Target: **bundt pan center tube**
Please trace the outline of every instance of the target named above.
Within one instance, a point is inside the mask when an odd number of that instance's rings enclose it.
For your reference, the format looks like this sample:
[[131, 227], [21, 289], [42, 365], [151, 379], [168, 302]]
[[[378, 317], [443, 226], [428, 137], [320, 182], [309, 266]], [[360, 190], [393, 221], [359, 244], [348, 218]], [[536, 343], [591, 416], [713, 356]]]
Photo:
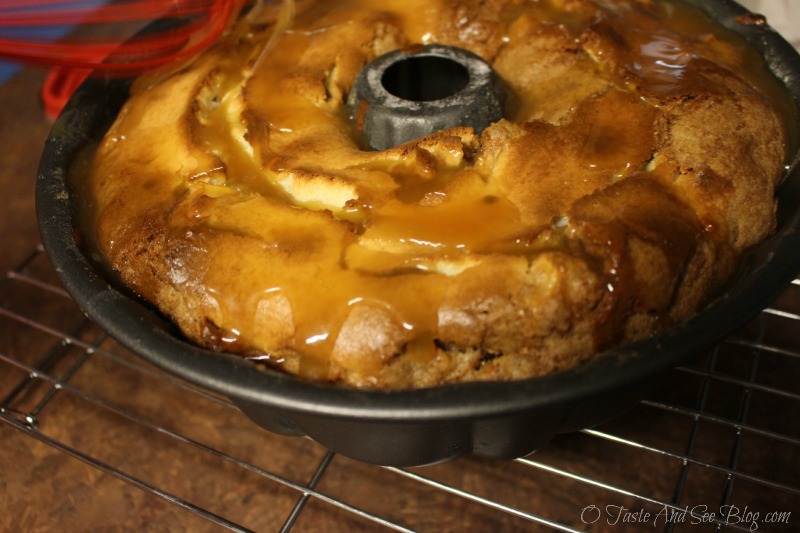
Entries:
[[[470, 382], [412, 390], [362, 390], [305, 381], [261, 365], [240, 356], [203, 349], [185, 340], [172, 322], [121, 285], [86, 249], [77, 209], [77, 197], [66, 176], [81, 154], [104, 134], [128, 97], [130, 85], [126, 81], [90, 79], [79, 89], [55, 124], [44, 148], [37, 180], [36, 207], [43, 245], [62, 282], [84, 312], [123, 345], [146, 360], [190, 382], [226, 396], [250, 418], [268, 430], [287, 435], [306, 435], [336, 452], [366, 462], [400, 466], [430, 464], [470, 453], [501, 460], [527, 455], [558, 434], [595, 425], [631, 407], [658, 384], [671, 369], [707, 351], [773, 301], [800, 272], [800, 176], [795, 145], [791, 148], [786, 175], [778, 192], [777, 228], [769, 238], [752, 249], [742, 260], [737, 277], [729, 288], [695, 317], [650, 338], [608, 351], [572, 369], [541, 377], [508, 382]], [[788, 114], [795, 118], [800, 100], [800, 59], [794, 49], [767, 26], [741, 22], [753, 18], [733, 1], [687, 1], [754, 45], [790, 95]], [[435, 96], [461, 90], [457, 84], [438, 88]], [[411, 96], [395, 85], [390, 72], [388, 87], [402, 96]], [[447, 66], [460, 77], [461, 66]]]
[[478, 135], [491, 124], [502, 118], [505, 101], [505, 90], [489, 64], [474, 53], [450, 46], [429, 45], [415, 49], [390, 52], [365, 65], [356, 78], [348, 102], [357, 131], [362, 133], [369, 147], [376, 150], [385, 150], [438, 131], [458, 126], [472, 127]]

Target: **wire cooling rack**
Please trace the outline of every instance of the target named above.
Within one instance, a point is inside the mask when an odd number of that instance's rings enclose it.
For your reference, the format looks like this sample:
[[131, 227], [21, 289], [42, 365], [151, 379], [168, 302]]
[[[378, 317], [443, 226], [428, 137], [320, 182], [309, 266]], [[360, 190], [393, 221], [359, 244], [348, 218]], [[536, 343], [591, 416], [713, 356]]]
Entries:
[[[493, 461], [467, 457], [434, 466], [403, 469], [368, 465], [331, 453], [308, 439], [273, 435], [252, 424], [228, 401], [161, 372], [126, 351], [85, 318], [58, 283], [40, 246], [24, 262], [5, 274], [0, 284], [0, 339], [0, 422], [0, 494], [4, 501], [0, 530], [63, 529], [71, 530], [308, 531], [798, 531], [800, 519], [800, 281], [794, 284], [754, 321], [691, 365], [676, 369], [653, 394], [628, 413], [595, 428], [560, 436], [529, 457], [513, 461]], [[49, 504], [33, 506], [24, 495], [34, 493]]]

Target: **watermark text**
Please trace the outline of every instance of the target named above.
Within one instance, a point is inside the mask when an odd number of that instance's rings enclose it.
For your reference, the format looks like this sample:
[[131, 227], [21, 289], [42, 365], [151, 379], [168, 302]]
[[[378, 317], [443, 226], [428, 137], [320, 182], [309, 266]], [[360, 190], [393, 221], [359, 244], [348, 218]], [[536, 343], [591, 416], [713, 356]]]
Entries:
[[651, 525], [656, 527], [671, 523], [696, 525], [709, 524], [736, 525], [747, 528], [751, 531], [757, 531], [762, 525], [779, 524], [787, 525], [791, 523], [792, 511], [773, 511], [765, 512], [754, 510], [748, 506], [724, 505], [717, 507], [702, 505], [679, 507], [665, 505], [659, 510], [634, 509], [621, 505], [615, 505], [611, 504], [602, 506], [591, 504], [582, 509], [580, 519], [585, 524], [592, 524], [600, 522], [611, 526], [635, 523]]

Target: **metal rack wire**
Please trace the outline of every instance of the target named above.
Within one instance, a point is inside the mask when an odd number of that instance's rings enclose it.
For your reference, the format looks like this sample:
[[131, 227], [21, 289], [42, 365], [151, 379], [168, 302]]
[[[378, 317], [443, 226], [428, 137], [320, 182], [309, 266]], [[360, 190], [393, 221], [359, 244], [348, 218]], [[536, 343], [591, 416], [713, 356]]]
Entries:
[[[0, 281], [0, 317], [9, 338], [0, 339], [0, 443], [12, 437], [56, 465], [78, 461], [85, 472], [77, 482], [71, 466], [50, 469], [65, 489], [95, 499], [90, 516], [79, 516], [85, 525], [96, 519], [95, 508], [111, 523], [131, 519], [117, 508], [103, 508], [121, 497], [139, 519], [154, 524], [175, 523], [188, 530], [279, 531], [364, 530], [369, 531], [521, 530], [546, 531], [793, 531], [800, 523], [800, 281], [754, 321], [692, 365], [674, 370], [662, 387], [631, 412], [595, 428], [559, 437], [532, 455], [515, 461], [488, 461], [470, 457], [427, 467], [404, 469], [366, 465], [332, 453], [307, 439], [273, 436], [250, 423], [227, 400], [169, 376], [129, 354], [84, 317], [58, 283], [40, 247]], [[0, 494], [34, 481], [9, 478], [0, 482]]]

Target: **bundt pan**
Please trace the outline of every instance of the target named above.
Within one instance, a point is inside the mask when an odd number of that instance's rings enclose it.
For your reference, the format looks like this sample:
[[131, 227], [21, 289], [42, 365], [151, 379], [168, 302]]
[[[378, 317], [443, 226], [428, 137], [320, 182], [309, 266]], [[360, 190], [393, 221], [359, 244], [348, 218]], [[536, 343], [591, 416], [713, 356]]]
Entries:
[[[62, 282], [85, 313], [131, 351], [171, 373], [227, 397], [258, 425], [284, 435], [306, 435], [334, 451], [363, 461], [387, 465], [422, 465], [469, 454], [501, 459], [521, 457], [537, 449], [557, 434], [596, 425], [632, 406], [662, 381], [670, 369], [702, 354], [761, 311], [790, 284], [800, 270], [800, 170], [794, 155], [779, 193], [778, 225], [774, 234], [745, 257], [739, 275], [726, 292], [693, 319], [645, 341], [612, 350], [573, 370], [523, 381], [467, 383], [426, 389], [384, 392], [355, 390], [305, 382], [274, 371], [263, 371], [237, 356], [203, 350], [185, 341], [169, 321], [121, 287], [87, 256], [79, 244], [75, 208], [67, 182], [67, 171], [79, 151], [105, 131], [127, 96], [128, 86], [125, 81], [90, 79], [78, 90], [53, 128], [42, 155], [38, 177], [36, 207], [43, 245]], [[794, 112], [800, 111], [800, 58], [793, 48], [766, 25], [736, 22], [747, 11], [730, 0], [690, 0], [717, 21], [743, 36], [761, 51], [774, 74], [786, 85]]]

